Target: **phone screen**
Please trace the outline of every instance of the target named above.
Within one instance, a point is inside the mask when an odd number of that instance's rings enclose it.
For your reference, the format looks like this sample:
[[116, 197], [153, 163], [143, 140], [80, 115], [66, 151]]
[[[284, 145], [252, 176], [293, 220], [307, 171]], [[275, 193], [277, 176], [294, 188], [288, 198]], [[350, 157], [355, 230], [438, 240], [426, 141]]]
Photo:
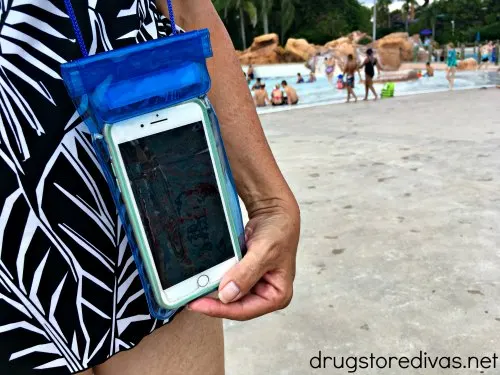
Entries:
[[207, 270], [235, 256], [218, 186], [202, 122], [198, 122], [120, 144], [119, 147], [147, 237], [163, 289], [166, 289]]

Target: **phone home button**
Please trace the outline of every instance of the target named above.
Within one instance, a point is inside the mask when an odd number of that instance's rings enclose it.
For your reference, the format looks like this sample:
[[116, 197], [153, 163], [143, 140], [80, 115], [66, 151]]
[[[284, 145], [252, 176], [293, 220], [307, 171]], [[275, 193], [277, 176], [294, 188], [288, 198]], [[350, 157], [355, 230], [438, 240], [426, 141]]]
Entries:
[[204, 287], [208, 285], [209, 281], [209, 277], [205, 275], [201, 275], [198, 279], [197, 282], [200, 287]]

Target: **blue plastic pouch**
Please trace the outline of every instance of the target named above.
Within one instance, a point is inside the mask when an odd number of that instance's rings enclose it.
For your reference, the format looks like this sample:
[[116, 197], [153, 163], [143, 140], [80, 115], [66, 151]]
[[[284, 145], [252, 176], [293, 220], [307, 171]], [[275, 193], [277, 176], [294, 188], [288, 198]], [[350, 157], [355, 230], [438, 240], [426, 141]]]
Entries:
[[211, 83], [206, 64], [206, 59], [212, 56], [209, 32], [205, 29], [156, 40], [80, 59], [61, 66], [63, 80], [70, 96], [75, 104], [80, 115], [90, 131], [94, 148], [127, 235], [134, 258], [145, 293], [151, 315], [159, 320], [167, 320], [174, 315], [175, 311], [162, 308], [155, 299], [148, 280], [124, 203], [112, 172], [109, 149], [103, 135], [105, 124], [113, 124], [157, 110], [169, 107], [195, 99], [201, 99], [209, 115], [211, 129], [222, 166], [227, 191], [223, 192], [229, 199], [232, 219], [242, 253], [245, 251], [244, 230], [238, 197], [221, 136], [217, 117], [206, 95], [210, 88]]

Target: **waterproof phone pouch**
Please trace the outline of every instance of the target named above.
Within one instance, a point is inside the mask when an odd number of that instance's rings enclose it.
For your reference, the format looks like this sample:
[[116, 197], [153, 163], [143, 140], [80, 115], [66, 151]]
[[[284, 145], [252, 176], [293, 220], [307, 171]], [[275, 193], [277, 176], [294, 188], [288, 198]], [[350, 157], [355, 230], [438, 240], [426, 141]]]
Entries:
[[[162, 291], [175, 274], [177, 278], [191, 274], [167, 267], [169, 256], [152, 258], [148, 256], [155, 248], [170, 253], [189, 252], [191, 243], [205, 244], [214, 238], [215, 231], [210, 232], [201, 211], [210, 213], [210, 204], [197, 213], [187, 212], [195, 194], [198, 204], [215, 191], [196, 179], [204, 173], [182, 179], [177, 172], [189, 165], [196, 169], [202, 154], [209, 155], [203, 160], [214, 177], [214, 186], [218, 191], [217, 195], [227, 221], [228, 241], [236, 253], [235, 259], [240, 260], [245, 248], [243, 223], [236, 189], [222, 140], [217, 117], [206, 95], [210, 87], [210, 79], [205, 60], [213, 55], [208, 30], [199, 30], [160, 39], [84, 58], [62, 65], [62, 76], [70, 96], [90, 132], [95, 151], [125, 229], [146, 297], [151, 315], [157, 319], [168, 320], [185, 301], [181, 299], [172, 305], [162, 300]], [[141, 209], [144, 199], [137, 197], [138, 192], [125, 159], [121, 157], [130, 145], [134, 157], [141, 152], [149, 153], [155, 147], [159, 147], [158, 157], [149, 158], [166, 166], [140, 171], [139, 178], [153, 170], [162, 170], [161, 186], [148, 181], [139, 186], [152, 200], [143, 207], [154, 207], [154, 202], [165, 202], [165, 206], [155, 212], [155, 221], [148, 216], [147, 208]], [[177, 116], [178, 122], [183, 122], [182, 112], [186, 108], [194, 108], [199, 115], [199, 121], [186, 121], [150, 137], [140, 136], [122, 144], [113, 142], [112, 131], [129, 135], [129, 126], [147, 129], [155, 126], [159, 129]], [[162, 221], [164, 213], [166, 224], [162, 226], [144, 225], [146, 219], [155, 224]], [[191, 260], [189, 266], [190, 272], [204, 268]], [[183, 136], [181, 132], [188, 130], [200, 135]], [[199, 297], [209, 292], [205, 287], [194, 296]], [[177, 160], [184, 167], [172, 166], [169, 160]], [[162, 279], [162, 269], [167, 269], [167, 276]], [[204, 254], [208, 263], [211, 257]], [[151, 138], [151, 144], [143, 145]], [[184, 111], [186, 119], [191, 117]], [[219, 285], [213, 285], [211, 292]], [[165, 257], [165, 264], [160, 264]]]

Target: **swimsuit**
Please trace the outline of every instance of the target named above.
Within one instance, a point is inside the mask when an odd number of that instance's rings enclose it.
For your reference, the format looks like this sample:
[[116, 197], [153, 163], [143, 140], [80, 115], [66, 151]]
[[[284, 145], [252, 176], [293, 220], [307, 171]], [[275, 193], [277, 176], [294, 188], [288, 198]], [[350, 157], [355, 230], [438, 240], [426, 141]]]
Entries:
[[355, 79], [354, 75], [348, 75], [347, 78], [346, 82], [348, 87], [353, 88], [355, 87]]
[[327, 75], [328, 73], [328, 75], [332, 73], [333, 73], [334, 69], [334, 66], [328, 65], [325, 71]]
[[275, 106], [282, 105], [284, 101], [283, 98], [283, 94], [281, 90], [275, 89], [272, 93], [272, 105]]
[[374, 67], [376, 66], [377, 62], [378, 61], [374, 58], [373, 60], [369, 58], [368, 57], [368, 61], [365, 64], [365, 75], [368, 77], [373, 78], [375, 74], [375, 70]]
[[449, 67], [457, 67], [457, 54], [455, 50], [451, 50], [448, 52], [447, 65]]
[[[151, 318], [136, 267], [110, 191], [96, 159], [90, 134], [78, 115], [61, 79], [60, 64], [82, 57], [63, 0], [2, 1], [0, 27], [2, 31], [2, 67], [0, 71], [3, 91], [0, 112], [0, 285], [0, 375], [29, 375], [36, 374], [65, 375], [82, 371], [100, 364], [116, 354], [133, 347], [147, 335], [165, 323]], [[154, 0], [80, 0], [72, 2], [90, 54], [124, 47], [171, 34], [171, 28], [157, 9]]]

